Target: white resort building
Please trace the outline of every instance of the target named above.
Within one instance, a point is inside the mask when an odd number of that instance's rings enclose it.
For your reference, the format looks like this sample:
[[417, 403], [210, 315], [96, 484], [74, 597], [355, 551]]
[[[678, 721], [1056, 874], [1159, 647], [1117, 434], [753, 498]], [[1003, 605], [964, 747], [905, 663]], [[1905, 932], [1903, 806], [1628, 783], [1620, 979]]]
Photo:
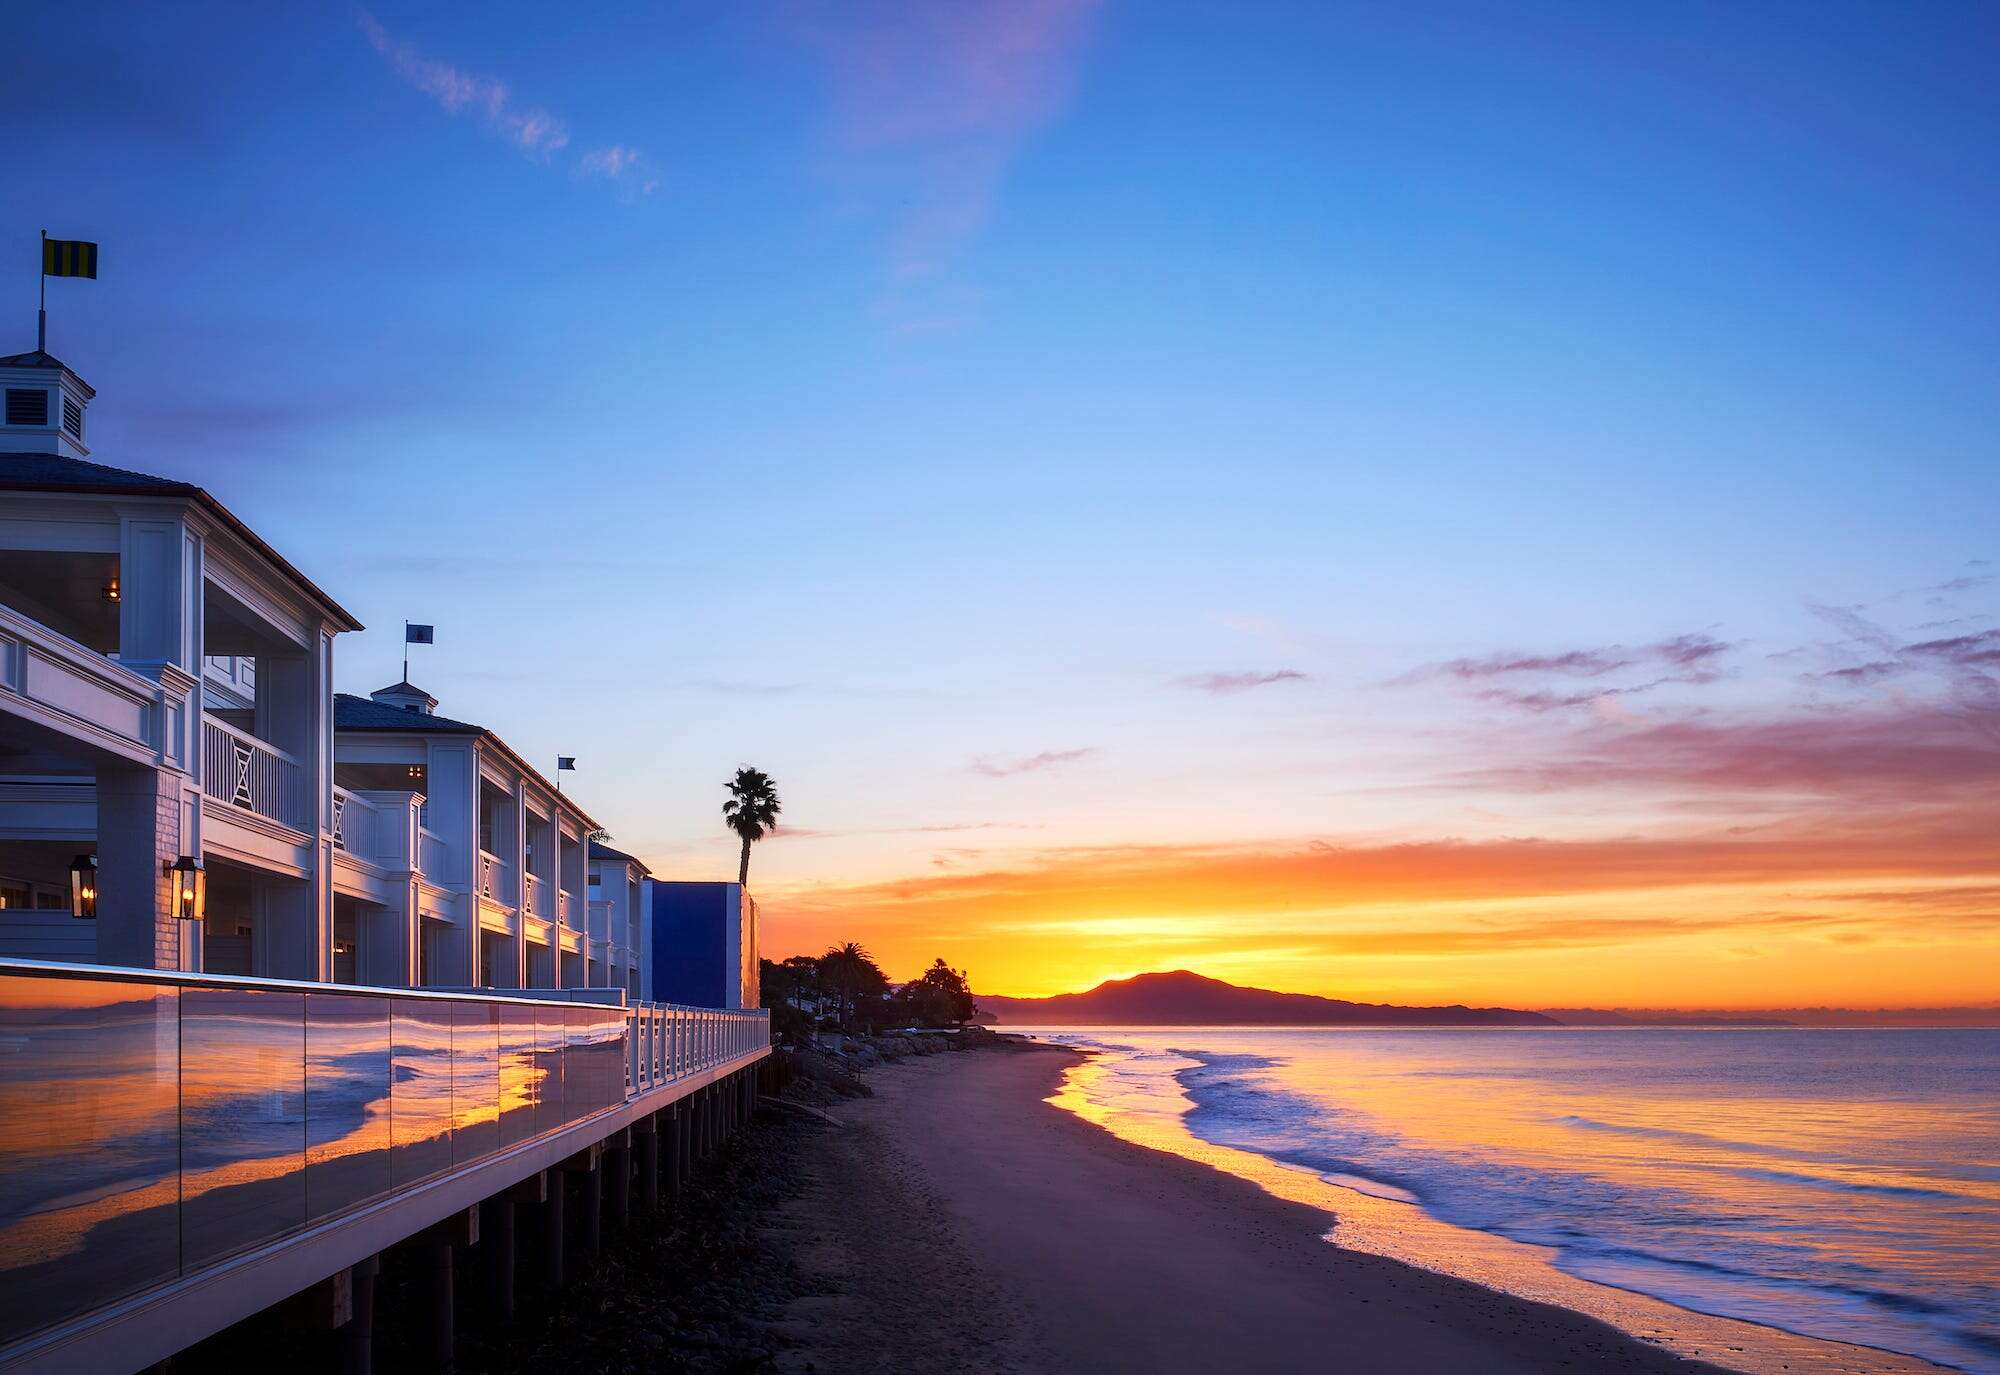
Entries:
[[[568, 1254], [589, 1255], [632, 1207], [657, 1207], [754, 1107], [770, 1022], [749, 1000], [642, 1001], [646, 866], [592, 841], [599, 824], [489, 729], [437, 714], [435, 698], [404, 681], [361, 698], [334, 693], [335, 642], [361, 624], [199, 486], [93, 462], [87, 440], [94, 390], [59, 360], [41, 351], [0, 358], [0, 1234], [0, 1373], [145, 1369], [282, 1302], [294, 1319], [338, 1334], [344, 1369], [367, 1372], [375, 1346], [373, 1288], [386, 1252], [422, 1269], [426, 1350], [441, 1368], [453, 1359], [456, 1252], [479, 1247], [483, 1315], [512, 1313], [517, 1277], [561, 1287]], [[527, 1259], [515, 1249], [516, 1218], [533, 1232]]]
[[[223, 967], [296, 979], [334, 978], [332, 672], [335, 637], [361, 625], [210, 495], [190, 484], [91, 463], [85, 439], [93, 390], [59, 360], [39, 352], [0, 359], [0, 700], [0, 954], [187, 971], [209, 967], [203, 923], [184, 919], [173, 864], [189, 878], [198, 864], [208, 891], [194, 894], [221, 919], [215, 959]], [[95, 855], [96, 919], [71, 918], [73, 866]]]
[[[332, 692], [335, 637], [363, 627], [203, 489], [91, 462], [83, 437], [93, 390], [58, 360], [39, 352], [0, 358], [7, 410], [0, 431], [0, 955], [385, 987], [616, 988], [638, 996], [640, 861], [590, 841], [600, 825], [488, 728], [437, 714], [437, 699], [404, 681], [360, 697]], [[180, 916], [172, 865], [199, 871], [201, 921]], [[96, 892], [94, 920], [72, 918], [72, 887], [89, 882]]]
[[590, 878], [587, 850], [598, 823], [529, 765], [492, 730], [438, 715], [436, 698], [404, 681], [361, 698], [339, 693], [334, 700], [335, 841], [348, 883], [337, 883], [335, 939], [350, 938], [367, 982], [463, 987], [532, 988], [629, 987], [630, 962], [603, 937], [594, 940], [587, 888]]

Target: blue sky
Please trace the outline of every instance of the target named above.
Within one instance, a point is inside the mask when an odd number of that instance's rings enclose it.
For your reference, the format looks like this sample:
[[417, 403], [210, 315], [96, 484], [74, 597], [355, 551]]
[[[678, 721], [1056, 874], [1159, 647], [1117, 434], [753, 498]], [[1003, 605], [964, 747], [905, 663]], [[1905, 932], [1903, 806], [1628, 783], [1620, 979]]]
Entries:
[[[719, 782], [739, 762], [777, 774], [798, 831], [759, 854], [780, 935], [798, 893], [801, 943], [869, 915], [887, 883], [1060, 865], [1066, 846], [1347, 844], [1727, 830], [1754, 815], [1832, 834], [1882, 797], [1788, 775], [1575, 790], [1494, 780], [1493, 768], [1604, 757], [1608, 733], [1723, 721], [1747, 730], [1953, 704], [1977, 753], [1993, 741], [1983, 643], [1995, 619], [2000, 241], [1998, 27], [1983, 6], [1206, 5], [1027, 0], [1018, 5], [682, 4], [577, 15], [544, 6], [125, 7], [20, 16], [29, 38], [0, 59], [0, 101], [15, 137], [0, 230], [20, 251], [10, 311], [27, 346], [37, 230], [101, 242], [103, 280], [51, 283], [51, 347], [97, 385], [96, 457], [205, 483], [373, 627], [340, 647], [340, 686], [361, 692], [397, 676], [404, 617], [439, 626], [412, 672], [454, 714], [494, 724], [531, 757], [581, 756], [576, 792], [624, 842], [675, 874], [720, 870]], [[1971, 635], [1951, 670], [1833, 677], [1896, 650]], [[1689, 635], [1722, 647], [1668, 672], [1642, 649]], [[1560, 664], [1570, 650], [1632, 647], [1610, 678]], [[1294, 984], [1348, 986], [1353, 970], [1300, 956]]]

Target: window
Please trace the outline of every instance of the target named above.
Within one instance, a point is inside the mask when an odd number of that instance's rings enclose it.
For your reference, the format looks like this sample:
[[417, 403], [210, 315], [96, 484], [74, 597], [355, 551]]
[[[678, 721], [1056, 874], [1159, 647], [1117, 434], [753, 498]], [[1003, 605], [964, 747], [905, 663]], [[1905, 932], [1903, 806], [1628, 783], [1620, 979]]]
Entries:
[[81, 406], [68, 397], [63, 397], [63, 428], [74, 437], [81, 439], [83, 431], [83, 414]]
[[33, 908], [32, 889], [30, 885], [24, 881], [7, 878], [0, 878], [0, 909], [15, 910]]
[[38, 389], [10, 389], [5, 394], [5, 424], [12, 426], [46, 426], [48, 422], [48, 392]]

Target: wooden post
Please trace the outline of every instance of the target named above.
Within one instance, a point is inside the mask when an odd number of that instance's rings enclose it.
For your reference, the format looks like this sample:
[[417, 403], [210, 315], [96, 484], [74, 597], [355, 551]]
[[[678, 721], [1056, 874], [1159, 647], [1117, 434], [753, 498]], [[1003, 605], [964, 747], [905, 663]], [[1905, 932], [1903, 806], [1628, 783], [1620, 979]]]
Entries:
[[539, 1243], [542, 1255], [542, 1279], [550, 1290], [560, 1290], [565, 1282], [565, 1251], [566, 1247], [564, 1205], [565, 1188], [563, 1178], [559, 1173], [551, 1180], [546, 1173], [537, 1176], [542, 1185]]
[[436, 1369], [448, 1369], [455, 1360], [454, 1290], [453, 1277], [454, 1249], [450, 1240], [440, 1235], [432, 1235], [422, 1243], [424, 1286], [427, 1298], [427, 1332], [430, 1357]]
[[666, 1124], [668, 1133], [668, 1184], [673, 1205], [678, 1206], [683, 1196], [685, 1186], [687, 1139], [685, 1101], [673, 1104]]
[[642, 1119], [637, 1128], [638, 1152], [638, 1165], [641, 1188], [641, 1207], [649, 1213], [656, 1212], [660, 1205], [660, 1166], [661, 1162], [659, 1114], [655, 1113]]
[[437, 1369], [449, 1369], [455, 1360], [455, 1306], [454, 1263], [456, 1247], [476, 1245], [479, 1240], [479, 1208], [475, 1206], [451, 1216], [418, 1236], [415, 1240], [423, 1259], [424, 1285], [428, 1301], [428, 1335], [432, 1359]]
[[603, 1172], [600, 1167], [601, 1144], [593, 1143], [564, 1162], [562, 1168], [565, 1175], [575, 1176], [579, 1191], [578, 1205], [579, 1215], [575, 1221], [579, 1251], [586, 1259], [593, 1258], [599, 1253], [601, 1238]]
[[486, 1232], [483, 1242], [487, 1249], [488, 1281], [495, 1316], [501, 1324], [512, 1322], [516, 1309], [516, 1204], [512, 1194], [503, 1193], [487, 1200], [484, 1206], [486, 1214], [483, 1224]]
[[630, 1212], [630, 1189], [633, 1164], [630, 1146], [630, 1129], [618, 1132], [607, 1144], [605, 1167], [609, 1172], [607, 1201], [613, 1235], [622, 1230], [627, 1223]]
[[380, 1256], [374, 1255], [357, 1262], [350, 1270], [349, 1295], [350, 1315], [342, 1330], [342, 1369], [345, 1375], [372, 1375], [375, 1296], [375, 1283], [380, 1267]]

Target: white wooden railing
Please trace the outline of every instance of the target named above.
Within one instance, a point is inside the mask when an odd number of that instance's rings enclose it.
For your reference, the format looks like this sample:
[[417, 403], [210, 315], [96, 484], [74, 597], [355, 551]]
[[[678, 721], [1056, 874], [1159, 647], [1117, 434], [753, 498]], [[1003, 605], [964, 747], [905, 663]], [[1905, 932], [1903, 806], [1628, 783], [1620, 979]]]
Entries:
[[434, 882], [441, 882], [447, 867], [447, 846], [443, 837], [428, 829], [419, 828], [419, 870]]
[[298, 829], [304, 822], [302, 768], [297, 758], [265, 741], [204, 714], [202, 725], [203, 791], [211, 797]]
[[373, 803], [337, 785], [334, 789], [331, 833], [335, 847], [358, 856], [372, 858], [378, 852], [380, 816]]
[[516, 873], [514, 868], [498, 856], [483, 850], [479, 853], [479, 875], [478, 896], [502, 905], [513, 906], [517, 902]]

